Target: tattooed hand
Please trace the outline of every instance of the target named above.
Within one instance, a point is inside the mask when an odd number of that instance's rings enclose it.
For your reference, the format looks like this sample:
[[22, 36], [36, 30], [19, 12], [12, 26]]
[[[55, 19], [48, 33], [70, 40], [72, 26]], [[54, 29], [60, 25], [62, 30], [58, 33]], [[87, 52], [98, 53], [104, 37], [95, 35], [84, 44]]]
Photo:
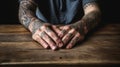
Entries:
[[[57, 30], [57, 28], [55, 29], [54, 27], [56, 26], [46, 23], [42, 23], [42, 21], [41, 21], [37, 18], [35, 14], [37, 5], [34, 1], [35, 0], [20, 0], [19, 13], [19, 19], [21, 23], [22, 24], [29, 30], [31, 31], [33, 35], [32, 34], [33, 39], [39, 43], [45, 48], [49, 48], [49, 47], [53, 50], [57, 49], [58, 45], [62, 45], [63, 44], [61, 40], [56, 34], [53, 30], [54, 29], [55, 30]], [[52, 28], [53, 26], [53, 29]]]
[[[47, 23], [41, 24], [35, 22], [31, 24], [30, 27], [32, 27], [33, 32], [35, 29], [37, 29], [33, 34], [32, 36], [34, 40], [35, 40], [39, 43], [45, 48], [49, 48], [49, 46], [52, 50], [56, 50], [59, 46], [59, 45], [63, 45], [63, 44], [61, 40], [54, 31], [53, 29], [57, 30], [56, 29], [58, 28], [54, 28], [55, 26]], [[39, 28], [36, 28], [37, 26]], [[41, 25], [42, 25], [42, 26], [41, 27]]]
[[68, 25], [64, 26], [60, 26], [61, 31], [62, 32], [58, 33], [58, 35], [62, 40], [64, 44], [63, 46], [65, 46], [67, 48], [72, 48], [78, 41], [82, 41], [84, 38], [85, 34], [89, 33], [87, 32], [89, 31], [95, 27], [95, 25], [96, 27], [99, 21], [100, 23], [100, 16], [101, 14], [97, 4], [95, 3], [89, 3], [84, 6], [84, 10], [85, 14], [81, 20], [75, 23]]
[[[78, 26], [78, 23], [75, 23], [73, 24], [61, 26], [58, 28], [62, 31], [59, 33], [58, 34], [58, 35], [62, 40], [64, 44], [63, 47], [69, 48], [68, 49], [73, 47], [78, 41], [82, 41], [84, 38], [84, 34], [87, 32], [83, 32], [86, 30], [83, 30], [83, 25], [81, 24], [82, 25], [79, 24]], [[79, 21], [79, 23], [80, 23], [80, 22]]]
[[49, 46], [52, 50], [56, 50], [59, 46], [60, 47], [66, 46], [66, 48], [72, 48], [77, 42], [82, 40], [84, 39], [84, 35], [90, 30], [96, 26], [100, 18], [100, 12], [98, 6], [97, 7], [96, 3], [89, 3], [84, 6], [84, 10], [85, 14], [81, 20], [75, 23], [69, 25], [61, 26], [57, 26], [47, 23], [42, 23], [42, 21], [41, 21], [37, 18], [35, 14], [37, 5], [34, 1], [35, 0], [20, 0], [19, 13], [19, 19], [21, 24], [22, 24], [28, 29], [32, 32], [32, 36], [34, 40], [41, 44], [44, 48], [49, 48]]

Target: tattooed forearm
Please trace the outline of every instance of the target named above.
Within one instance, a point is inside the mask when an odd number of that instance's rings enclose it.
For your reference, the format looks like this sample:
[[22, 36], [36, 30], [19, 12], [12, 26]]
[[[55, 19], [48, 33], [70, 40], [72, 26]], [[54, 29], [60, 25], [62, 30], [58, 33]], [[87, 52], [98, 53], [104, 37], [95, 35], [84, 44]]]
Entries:
[[100, 13], [98, 11], [94, 11], [92, 12], [91, 12], [85, 15], [82, 19], [83, 23], [85, 23], [86, 27], [87, 27], [88, 31], [94, 28], [100, 21]]
[[101, 13], [98, 7], [95, 3], [89, 3], [90, 4], [86, 4], [84, 7], [85, 14], [82, 19], [75, 24], [76, 27], [80, 29], [80, 31], [79, 29], [80, 33], [84, 33], [82, 34], [86, 33], [87, 30], [87, 32], [90, 31], [92, 29], [97, 25], [98, 25], [99, 21], [100, 23]]
[[19, 17], [20, 23], [24, 25], [27, 29], [30, 23], [31, 22], [35, 20], [35, 16], [36, 4], [32, 1], [34, 0], [22, 0], [20, 1], [19, 12]]
[[82, 17], [83, 24], [84, 22], [86, 26], [88, 30], [88, 31], [92, 29], [96, 26], [97, 26], [101, 19], [101, 13], [99, 8], [97, 4], [98, 3], [92, 2], [94, 3], [89, 3], [84, 6], [83, 9], [84, 7], [85, 14], [83, 18]]
[[84, 10], [88, 8], [89, 7], [99, 6], [95, 3], [97, 2], [91, 2], [93, 3], [88, 3], [83, 6], [83, 8]]
[[36, 19], [34, 21], [30, 23], [29, 27], [28, 27], [32, 33], [33, 34], [34, 34], [36, 30], [42, 26], [43, 24], [43, 23], [39, 21], [41, 20]]

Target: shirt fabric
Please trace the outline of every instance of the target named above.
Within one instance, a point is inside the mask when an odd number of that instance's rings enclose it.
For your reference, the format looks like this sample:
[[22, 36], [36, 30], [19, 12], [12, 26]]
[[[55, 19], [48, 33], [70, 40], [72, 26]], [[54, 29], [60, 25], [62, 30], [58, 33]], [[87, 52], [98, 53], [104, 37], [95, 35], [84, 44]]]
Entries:
[[38, 6], [36, 10], [36, 16], [41, 20], [44, 22], [47, 22], [53, 24], [68, 24], [73, 23], [81, 19], [84, 13], [83, 12], [83, 6], [87, 4], [88, 3], [95, 2], [98, 0], [35, 0], [35, 2], [36, 2]]

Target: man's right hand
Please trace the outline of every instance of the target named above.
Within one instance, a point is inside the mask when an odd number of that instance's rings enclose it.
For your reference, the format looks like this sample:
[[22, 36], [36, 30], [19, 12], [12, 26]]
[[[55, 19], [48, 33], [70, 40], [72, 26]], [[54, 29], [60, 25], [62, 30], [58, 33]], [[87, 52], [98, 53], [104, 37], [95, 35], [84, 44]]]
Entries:
[[49, 47], [53, 50], [57, 49], [58, 44], [59, 45], [62, 45], [63, 44], [61, 40], [57, 35], [52, 28], [53, 25], [46, 23], [42, 23], [42, 21], [41, 21], [37, 18], [36, 17], [36, 10], [37, 6], [36, 2], [33, 1], [35, 0], [20, 0], [19, 11], [19, 17], [20, 23], [24, 25], [25, 27], [31, 31], [33, 35], [32, 34], [33, 39], [39, 43], [45, 48], [49, 48]]
[[[53, 28], [56, 29], [54, 28], [55, 26], [48, 23], [43, 23], [42, 26], [39, 27], [32, 36], [32, 37], [36, 41], [41, 44], [44, 48], [49, 48], [50, 47], [52, 50], [56, 50], [58, 47], [61, 47], [63, 45], [62, 40], [58, 37], [58, 35], [55, 33], [55, 31], [53, 30]], [[34, 27], [33, 27], [34, 28]], [[56, 28], [57, 29], [57, 28]]]

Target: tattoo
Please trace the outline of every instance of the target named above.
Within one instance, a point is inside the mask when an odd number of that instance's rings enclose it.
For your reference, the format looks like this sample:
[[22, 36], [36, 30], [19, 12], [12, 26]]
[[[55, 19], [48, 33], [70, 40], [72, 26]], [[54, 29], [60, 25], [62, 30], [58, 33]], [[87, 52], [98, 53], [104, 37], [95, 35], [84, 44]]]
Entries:
[[77, 37], [73, 40], [72, 40], [71, 44], [74, 45], [80, 40], [80, 37]]
[[19, 19], [21, 24], [23, 24], [27, 29], [31, 21], [33, 21], [35, 17], [36, 5], [33, 1], [34, 0], [22, 0], [20, 1], [19, 12]]
[[46, 27], [46, 31], [48, 32], [52, 32], [50, 28], [48, 27]]
[[66, 33], [66, 30], [62, 30], [61, 33], [64, 34]]
[[86, 26], [88, 30], [88, 31], [92, 29], [100, 22], [101, 14], [97, 4], [94, 2], [86, 4], [83, 8], [85, 9], [83, 10], [87, 10], [87, 6], [88, 8], [93, 7], [96, 9], [96, 10], [89, 13], [85, 15], [82, 19]]
[[[89, 13], [84, 15], [82, 19], [73, 25], [73, 27], [77, 30], [79, 30], [80, 34], [85, 34], [86, 32], [85, 33], [86, 29], [85, 29], [86, 27], [88, 31], [89, 31], [95, 27], [100, 21], [101, 14], [99, 10], [94, 10], [96, 11], [92, 11]], [[93, 3], [88, 3], [90, 4], [86, 4], [84, 7], [84, 11], [88, 6], [91, 6], [91, 8], [94, 4], [94, 6], [98, 6], [97, 5]], [[94, 7], [95, 8], [97, 7]], [[99, 8], [97, 8], [97, 9], [98, 9]]]
[[84, 27], [85, 25], [81, 20], [72, 25], [70, 26], [73, 28], [82, 35], [84, 35]]
[[63, 43], [65, 44], [69, 43], [74, 36], [74, 34], [72, 33], [68, 33], [66, 37], [64, 38], [63, 39]]
[[45, 32], [43, 32], [38, 36], [43, 37], [45, 36]]
[[70, 35], [67, 37], [72, 37], [73, 35], [73, 33], [67, 33]]
[[92, 6], [97, 5], [95, 2], [91, 2], [93, 3], [88, 3], [83, 6], [84, 10], [85, 9], [90, 6], [94, 7]]
[[96, 11], [92, 12], [84, 16], [83, 19], [82, 19], [86, 26], [88, 30], [90, 30], [94, 28], [98, 23], [99, 21], [100, 23], [100, 13]]
[[33, 20], [35, 21], [31, 23], [32, 27], [32, 30], [31, 31], [33, 35], [36, 31], [37, 30], [42, 27], [43, 23], [41, 22], [37, 19], [35, 20]]
[[19, 12], [19, 19], [21, 23], [22, 24], [27, 28], [34, 34], [36, 30], [40, 28], [43, 24], [39, 19], [37, 19], [35, 14], [37, 5], [34, 1], [35, 0], [22, 0], [20, 1]]

